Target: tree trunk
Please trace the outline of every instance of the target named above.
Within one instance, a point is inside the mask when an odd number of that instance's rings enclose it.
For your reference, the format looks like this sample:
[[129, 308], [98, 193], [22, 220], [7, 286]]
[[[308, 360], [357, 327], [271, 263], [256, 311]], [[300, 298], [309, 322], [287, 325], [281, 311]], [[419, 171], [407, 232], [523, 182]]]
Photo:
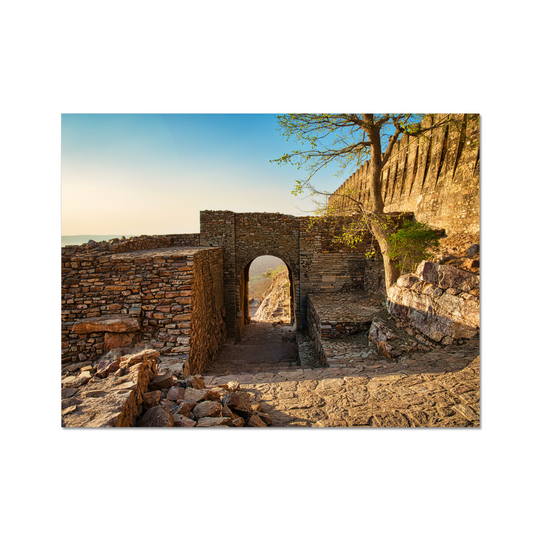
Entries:
[[[383, 259], [385, 276], [385, 286], [387, 295], [390, 288], [397, 280], [401, 273], [397, 266], [397, 262], [389, 257], [388, 253], [389, 249], [388, 240], [390, 235], [388, 231], [383, 228], [380, 223], [373, 221], [372, 226], [373, 233], [379, 245]], [[381, 217], [376, 216], [380, 221]]]
[[388, 254], [389, 249], [388, 240], [390, 235], [389, 231], [382, 226], [385, 222], [384, 211], [384, 202], [382, 198], [382, 155], [380, 137], [380, 132], [374, 128], [369, 134], [371, 142], [370, 184], [372, 211], [374, 215], [371, 220], [373, 233], [379, 245], [383, 259], [385, 275], [385, 279], [386, 293], [388, 294], [389, 288], [396, 282], [400, 275], [400, 272], [397, 266], [397, 261], [393, 261]]

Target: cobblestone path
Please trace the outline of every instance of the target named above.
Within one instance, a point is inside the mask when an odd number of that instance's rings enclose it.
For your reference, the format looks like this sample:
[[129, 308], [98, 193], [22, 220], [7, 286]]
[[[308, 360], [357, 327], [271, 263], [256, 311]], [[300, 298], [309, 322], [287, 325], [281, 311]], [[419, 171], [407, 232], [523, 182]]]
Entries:
[[273, 427], [295, 426], [318, 427], [372, 426], [377, 427], [476, 427], [480, 426], [480, 389], [479, 338], [474, 338], [459, 346], [442, 347], [430, 352], [408, 355], [404, 363], [394, 362], [381, 357], [368, 359], [351, 367], [312, 368], [300, 365], [296, 343], [296, 336], [291, 327], [258, 322], [244, 327], [244, 340], [235, 344], [233, 339], [228, 341], [213, 364], [203, 375], [206, 384], [223, 384], [231, 380], [237, 380], [243, 389], [250, 391], [255, 399], [261, 402], [262, 410], [273, 417]]

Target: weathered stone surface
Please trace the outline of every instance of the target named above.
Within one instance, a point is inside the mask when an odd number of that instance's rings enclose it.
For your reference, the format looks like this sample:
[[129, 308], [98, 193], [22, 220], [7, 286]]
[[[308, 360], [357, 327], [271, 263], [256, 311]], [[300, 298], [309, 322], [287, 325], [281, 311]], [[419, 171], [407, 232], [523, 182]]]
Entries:
[[232, 421], [234, 427], [243, 427], [245, 422], [243, 418], [241, 417], [237, 417]]
[[193, 408], [193, 414], [197, 420], [203, 417], [216, 417], [221, 416], [222, 406], [219, 402], [213, 401], [203, 401]]
[[422, 281], [433, 284], [443, 289], [454, 288], [466, 292], [470, 290], [479, 288], [479, 279], [477, 275], [469, 273], [449, 265], [442, 265], [429, 261], [423, 261], [416, 270], [416, 274]]
[[104, 351], [107, 352], [113, 349], [118, 348], [129, 346], [132, 344], [135, 336], [135, 332], [127, 333], [112, 333], [106, 332], [104, 335]]
[[467, 253], [468, 257], [474, 257], [475, 255], [479, 253], [480, 248], [479, 244], [473, 244], [467, 249]]
[[130, 367], [141, 362], [146, 358], [151, 359], [149, 358], [157, 359], [160, 354], [158, 351], [148, 348], [132, 354], [123, 355], [120, 359], [120, 367], [125, 368]]
[[71, 397], [75, 395], [78, 391], [77, 389], [73, 388], [65, 387], [67, 388], [62, 388], [62, 392], [61, 393], [62, 399], [66, 399]]
[[192, 406], [186, 402], [180, 402], [179, 405], [179, 409], [178, 407], [177, 413], [186, 417], [189, 417], [190, 414], [192, 409], [196, 406], [196, 402], [193, 402]]
[[204, 380], [199, 376], [191, 376], [186, 379], [186, 381], [187, 387], [191, 387], [197, 389], [202, 389], [206, 387]]
[[208, 391], [204, 389], [198, 389], [189, 387], [185, 389], [184, 398], [185, 400], [198, 402], [203, 401], [207, 399]]
[[247, 413], [251, 411], [251, 407], [250, 398], [249, 394], [242, 392], [233, 392], [225, 395], [223, 398], [222, 404], [227, 406], [231, 409], [238, 411], [246, 412]]
[[174, 427], [174, 420], [173, 416], [168, 409], [160, 406], [155, 406], [147, 411], [143, 416], [139, 422], [137, 427]]
[[240, 389], [240, 383], [237, 381], [229, 381], [227, 384], [228, 389], [233, 392], [234, 392]]
[[[479, 290], [479, 277], [449, 265], [441, 265], [428, 261], [423, 261], [417, 268], [416, 276], [410, 275], [400, 277], [397, 283], [392, 286], [388, 292], [388, 304], [390, 314], [402, 323], [422, 333], [438, 343], [447, 337], [458, 340], [464, 338], [468, 339], [476, 335], [479, 330], [479, 298], [474, 294], [468, 294]], [[415, 277], [438, 288], [433, 290], [428, 287], [415, 290], [405, 285], [415, 282]], [[439, 290], [441, 294], [434, 294]]]
[[261, 418], [258, 414], [254, 414], [249, 417], [248, 426], [253, 427], [268, 427], [267, 425]]
[[174, 425], [174, 427], [194, 427], [197, 425], [197, 421], [192, 420], [181, 413], [177, 413], [173, 415]]
[[273, 423], [272, 418], [269, 414], [259, 411], [257, 414], [262, 421], [268, 426], [271, 426]]
[[161, 399], [161, 391], [159, 390], [148, 392], [143, 394], [143, 405], [145, 409], [150, 409], [158, 405]]
[[65, 417], [65, 427], [126, 427], [133, 426], [135, 420], [142, 411], [143, 394], [147, 392], [149, 382], [156, 372], [155, 359], [145, 359], [141, 362], [133, 366], [124, 375], [121, 370], [103, 379], [96, 378], [94, 382], [86, 386], [84, 391], [80, 389], [81, 397], [74, 397], [63, 401], [78, 400], [68, 406], [77, 405], [77, 410]]
[[165, 389], [171, 388], [174, 383], [174, 379], [172, 373], [167, 373], [165, 374], [159, 375], [153, 379], [150, 383], [149, 388], [150, 391]]
[[71, 376], [64, 379], [62, 383], [64, 387], [74, 388], [78, 388], [87, 383], [92, 377], [91, 372], [81, 372], [77, 377]]
[[140, 323], [138, 319], [122, 316], [116, 316], [93, 317], [82, 320], [73, 325], [73, 332], [81, 334], [100, 332], [113, 332], [117, 333], [126, 332], [133, 332], [140, 329]]
[[199, 419], [197, 423], [197, 427], [220, 427], [224, 426], [233, 427], [233, 422], [231, 418], [219, 417], [204, 417]]
[[185, 397], [185, 388], [175, 386], [171, 388], [170, 389], [167, 394], [167, 399], [172, 401], [176, 401]]

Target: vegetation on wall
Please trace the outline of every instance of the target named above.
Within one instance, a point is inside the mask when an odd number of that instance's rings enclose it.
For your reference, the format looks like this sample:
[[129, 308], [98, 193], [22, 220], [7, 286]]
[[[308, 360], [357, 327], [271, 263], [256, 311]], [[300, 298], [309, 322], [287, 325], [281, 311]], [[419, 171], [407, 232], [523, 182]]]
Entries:
[[379, 246], [384, 262], [386, 291], [398, 279], [404, 264], [409, 265], [412, 255], [401, 258], [395, 256], [395, 249], [403, 249], [403, 238], [399, 237], [391, 246], [391, 238], [397, 231], [393, 223], [384, 212], [384, 205], [382, 193], [382, 170], [397, 154], [392, 152], [401, 135], [406, 133], [411, 137], [422, 137], [437, 128], [458, 128], [464, 138], [466, 122], [470, 116], [476, 122], [478, 115], [465, 115], [461, 117], [454, 115], [411, 114], [365, 114], [292, 114], [278, 116], [278, 122], [282, 133], [287, 139], [297, 143], [300, 147], [273, 161], [281, 165], [291, 164], [307, 172], [307, 178], [296, 180], [293, 194], [298, 195], [307, 192], [319, 206], [315, 214], [320, 217], [331, 215], [332, 209], [327, 207], [326, 200], [329, 193], [318, 190], [311, 183], [313, 176], [331, 163], [337, 163], [341, 173], [353, 166], [357, 168], [369, 159], [369, 207], [362, 203], [358, 193], [344, 191], [339, 194], [352, 202], [357, 221], [343, 231], [342, 240], [350, 245], [361, 240], [367, 231], [374, 236]]

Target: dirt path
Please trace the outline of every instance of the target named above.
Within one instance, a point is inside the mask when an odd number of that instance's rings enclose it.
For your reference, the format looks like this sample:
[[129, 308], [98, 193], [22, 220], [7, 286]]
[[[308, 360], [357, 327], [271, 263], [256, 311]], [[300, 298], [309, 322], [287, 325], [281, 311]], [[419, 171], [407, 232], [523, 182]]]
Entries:
[[245, 327], [243, 342], [228, 341], [215, 362], [203, 375], [207, 385], [223, 384], [236, 379], [244, 389], [251, 392], [255, 401], [261, 401], [262, 410], [272, 415], [274, 427], [341, 427], [350, 426], [403, 427], [478, 427], [480, 423], [480, 383], [479, 338], [472, 339], [462, 346], [440, 348], [428, 353], [412, 355], [403, 364], [380, 357], [351, 367], [309, 368], [298, 364], [296, 345], [291, 327], [266, 323], [253, 323]]

